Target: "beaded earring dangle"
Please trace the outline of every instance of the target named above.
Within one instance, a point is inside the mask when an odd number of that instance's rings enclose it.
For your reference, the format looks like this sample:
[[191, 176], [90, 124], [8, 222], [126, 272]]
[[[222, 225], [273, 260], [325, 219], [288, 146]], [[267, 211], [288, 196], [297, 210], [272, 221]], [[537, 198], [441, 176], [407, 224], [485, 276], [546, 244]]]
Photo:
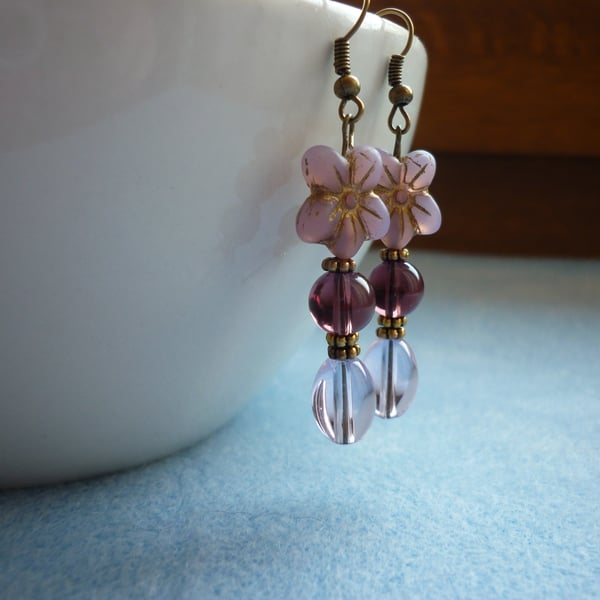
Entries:
[[375, 190], [387, 207], [390, 217], [390, 227], [381, 240], [386, 247], [381, 251], [381, 262], [372, 272], [369, 279], [374, 289], [378, 316], [377, 340], [370, 347], [365, 358], [365, 364], [373, 379], [376, 398], [376, 414], [386, 419], [402, 415], [414, 400], [418, 381], [418, 371], [415, 356], [410, 346], [404, 340], [407, 315], [415, 309], [423, 297], [424, 283], [419, 271], [406, 260], [409, 256], [407, 245], [414, 236], [435, 233], [441, 225], [441, 213], [428, 188], [435, 174], [435, 158], [428, 152], [419, 149], [402, 156], [401, 137], [409, 131], [411, 124], [406, 108], [413, 98], [412, 89], [402, 83], [402, 72], [405, 58], [412, 45], [414, 34], [412, 19], [403, 11], [392, 8], [379, 11], [377, 15], [382, 17], [392, 15], [402, 20], [408, 31], [407, 41], [402, 53], [391, 56], [388, 67], [389, 99], [392, 105], [387, 124], [396, 137], [393, 154], [380, 150], [383, 171]]
[[338, 77], [334, 85], [334, 93], [340, 100], [338, 114], [342, 124], [342, 149], [340, 153], [328, 146], [319, 145], [309, 148], [302, 157], [302, 173], [311, 193], [298, 211], [296, 222], [297, 235], [305, 242], [325, 244], [333, 255], [323, 260], [322, 267], [325, 272], [313, 285], [309, 295], [309, 310], [316, 324], [326, 332], [329, 358], [322, 364], [314, 380], [312, 395], [314, 417], [321, 431], [331, 440], [340, 444], [350, 444], [360, 440], [371, 424], [375, 411], [375, 394], [372, 380], [363, 362], [359, 359], [358, 331], [367, 326], [374, 314], [375, 296], [369, 281], [355, 270], [356, 265], [353, 258], [365, 240], [378, 239], [387, 233], [390, 222], [388, 210], [374, 189], [381, 181], [384, 173], [380, 151], [368, 146], [354, 146], [354, 128], [364, 111], [364, 103], [359, 99], [360, 85], [358, 79], [351, 74], [349, 44], [350, 37], [358, 30], [368, 11], [369, 1], [364, 0], [359, 19], [348, 33], [334, 42], [334, 69]]

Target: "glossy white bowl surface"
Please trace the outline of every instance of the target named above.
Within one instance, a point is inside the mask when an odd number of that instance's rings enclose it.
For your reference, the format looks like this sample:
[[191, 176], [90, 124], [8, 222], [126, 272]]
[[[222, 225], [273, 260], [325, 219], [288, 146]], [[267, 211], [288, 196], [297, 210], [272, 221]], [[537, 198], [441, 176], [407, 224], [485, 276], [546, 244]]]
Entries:
[[[359, 12], [336, 3], [313, 0], [229, 0], [220, 2], [123, 0], [0, 0], [0, 8], [0, 442], [0, 486], [21, 485], [73, 479], [135, 465], [191, 444], [226, 422], [272, 375], [313, 326], [306, 309], [306, 295], [327, 249], [299, 243], [294, 232], [294, 215], [307, 193], [298, 162], [305, 148], [317, 143], [340, 147], [340, 126], [333, 92], [332, 41], [350, 28]], [[386, 57], [404, 46], [405, 31], [370, 14], [352, 41], [353, 72], [360, 78], [367, 110], [357, 129], [357, 142], [391, 148], [392, 137], [387, 130]], [[410, 111], [416, 117], [426, 69], [426, 52], [417, 40], [404, 72], [416, 95]]]

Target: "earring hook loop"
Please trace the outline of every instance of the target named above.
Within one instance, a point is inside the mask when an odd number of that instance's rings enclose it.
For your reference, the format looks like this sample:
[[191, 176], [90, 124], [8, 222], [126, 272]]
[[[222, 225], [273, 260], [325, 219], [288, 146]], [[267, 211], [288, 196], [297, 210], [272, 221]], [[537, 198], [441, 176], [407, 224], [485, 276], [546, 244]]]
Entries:
[[364, 20], [369, 9], [370, 4], [370, 0], [363, 0], [361, 11], [358, 19], [351, 29], [344, 35], [341, 39], [345, 41], [349, 41], [352, 36], [356, 33], [361, 26]]
[[400, 56], [406, 56], [412, 45], [414, 37], [414, 25], [412, 20], [408, 14], [402, 10], [397, 8], [386, 8], [376, 12], [376, 15], [380, 17], [390, 16], [394, 16], [402, 21], [408, 31], [408, 38], [404, 49], [401, 51]]

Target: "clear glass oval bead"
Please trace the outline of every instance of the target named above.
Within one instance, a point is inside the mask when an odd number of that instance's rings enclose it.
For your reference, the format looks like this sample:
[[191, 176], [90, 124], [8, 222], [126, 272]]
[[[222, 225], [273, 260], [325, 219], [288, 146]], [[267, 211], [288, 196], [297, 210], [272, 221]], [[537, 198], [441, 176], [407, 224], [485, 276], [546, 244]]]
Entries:
[[418, 381], [418, 370], [414, 353], [408, 344], [404, 340], [380, 339], [372, 344], [367, 353], [364, 362], [372, 377], [376, 396], [376, 415], [385, 418], [393, 418], [402, 415], [412, 403], [416, 392]]
[[313, 414], [320, 429], [331, 440], [340, 444], [351, 444], [361, 439], [371, 425], [375, 411], [375, 394], [372, 380], [364, 364], [359, 359], [343, 360], [328, 359], [321, 366], [315, 378], [313, 386]]

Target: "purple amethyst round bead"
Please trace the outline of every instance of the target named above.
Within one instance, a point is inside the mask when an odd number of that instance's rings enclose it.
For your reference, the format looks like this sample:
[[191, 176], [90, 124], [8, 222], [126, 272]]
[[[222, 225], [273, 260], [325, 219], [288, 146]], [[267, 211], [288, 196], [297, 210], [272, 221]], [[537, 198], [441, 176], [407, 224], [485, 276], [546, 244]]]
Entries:
[[364, 328], [370, 321], [373, 315], [375, 306], [375, 297], [373, 289], [366, 278], [359, 273], [351, 272], [346, 273], [328, 272], [321, 276], [314, 284], [309, 295], [309, 310], [316, 324], [326, 332], [338, 335], [348, 335]]
[[370, 281], [374, 289], [376, 302], [375, 310], [381, 315], [393, 318], [404, 316], [413, 311], [421, 301], [424, 291], [424, 282], [418, 270], [411, 264], [402, 260], [396, 261], [384, 261], [373, 270], [370, 277]]

